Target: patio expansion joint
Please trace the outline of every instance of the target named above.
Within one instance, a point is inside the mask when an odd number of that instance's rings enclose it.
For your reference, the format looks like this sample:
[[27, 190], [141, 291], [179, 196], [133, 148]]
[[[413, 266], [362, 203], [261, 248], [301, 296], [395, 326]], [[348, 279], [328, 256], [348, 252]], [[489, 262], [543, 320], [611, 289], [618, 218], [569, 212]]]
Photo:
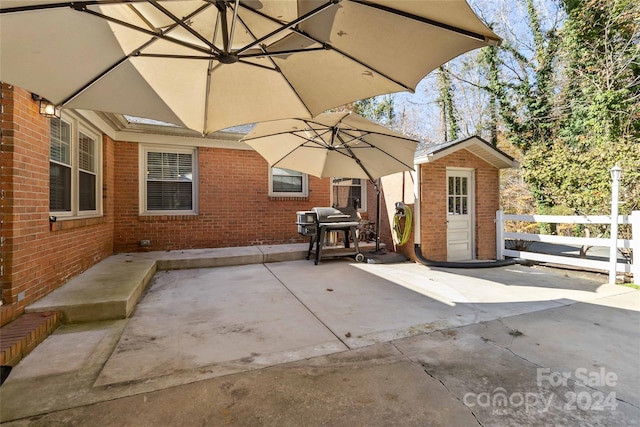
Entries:
[[[496, 318], [498, 319], [482, 322], [478, 324], [484, 326], [485, 326], [489, 323], [497, 321], [505, 330], [509, 330], [509, 334], [513, 336], [512, 337], [509, 346], [505, 346], [501, 345], [493, 340], [480, 336], [478, 337], [486, 343], [503, 350], [507, 351], [515, 357], [521, 360], [538, 368], [544, 367], [543, 366], [530, 360], [515, 352], [509, 347], [517, 338], [518, 334], [519, 333], [523, 334], [518, 330], [514, 330], [506, 325], [506, 324], [502, 321], [509, 318]], [[521, 315], [519, 315], [509, 316], [512, 317], [517, 317]]]
[[[538, 368], [548, 368], [532, 361], [514, 352], [510, 347], [506, 346], [502, 346], [495, 342], [481, 337], [484, 341], [509, 352], [515, 357]], [[578, 381], [574, 378], [567, 378], [567, 382], [574, 385], [579, 385], [587, 388], [591, 390], [596, 392], [601, 390], [588, 384]], [[623, 399], [616, 395], [615, 400], [629, 405], [638, 409], [640, 409], [640, 407], [632, 402]], [[504, 324], [503, 319], [496, 319], [504, 328], [513, 331], [513, 330]], [[512, 336], [510, 344], [518, 337], [516, 336]], [[575, 303], [566, 305], [568, 306], [580, 304], [580, 301]], [[561, 372], [551, 371], [556, 374], [561, 375], [563, 374]], [[516, 315], [511, 317], [517, 317]]]
[[406, 359], [410, 363], [418, 367], [429, 377], [440, 383], [450, 396], [460, 402], [464, 408], [467, 408], [480, 427], [485, 427], [478, 418], [472, 409], [465, 404], [463, 400], [459, 398], [456, 394], [452, 392], [442, 380], [431, 373], [424, 364], [417, 362], [412, 359], [407, 355], [392, 341], [390, 343], [402, 357]]
[[344, 345], [347, 350], [353, 349], [348, 345], [346, 341], [344, 340], [337, 334], [321, 319], [293, 292], [289, 289], [283, 281], [271, 270], [267, 264], [263, 264], [265, 267], [280, 284], [309, 312], [314, 318], [336, 337], [336, 339]]

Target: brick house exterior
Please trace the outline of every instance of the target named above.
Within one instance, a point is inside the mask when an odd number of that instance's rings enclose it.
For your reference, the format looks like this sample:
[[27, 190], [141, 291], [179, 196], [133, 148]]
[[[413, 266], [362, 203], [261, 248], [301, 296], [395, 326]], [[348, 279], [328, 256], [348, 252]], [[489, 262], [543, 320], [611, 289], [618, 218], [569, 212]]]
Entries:
[[[261, 156], [239, 141], [240, 135], [226, 139], [120, 131], [101, 116], [91, 112], [64, 112], [81, 128], [94, 135], [99, 147], [98, 159], [97, 210], [86, 216], [78, 209], [71, 215], [58, 217], [50, 212], [52, 156], [51, 121], [39, 114], [38, 105], [30, 92], [2, 83], [0, 177], [0, 259], [2, 298], [0, 325], [4, 325], [24, 312], [24, 308], [112, 254], [125, 252], [209, 248], [308, 242], [307, 238], [297, 234], [296, 211], [331, 205], [331, 180], [308, 177], [308, 195], [301, 197], [273, 197], [269, 191], [269, 166]], [[495, 258], [495, 227], [493, 219], [498, 206], [498, 169], [491, 156], [481, 156], [468, 150], [479, 145], [474, 142], [473, 147], [463, 144], [453, 145], [445, 155], [419, 165], [421, 172], [421, 235], [423, 254], [430, 259], [446, 259], [446, 235], [441, 224], [446, 220], [445, 199], [442, 195], [447, 167], [474, 168], [477, 194], [475, 210], [476, 216], [476, 253], [478, 258]], [[197, 186], [194, 192], [198, 207], [192, 215], [141, 212], [141, 192], [143, 151], [145, 147], [189, 147], [195, 155], [197, 167]], [[391, 229], [395, 201], [412, 202], [413, 173], [405, 173], [382, 178], [381, 241], [392, 249]], [[366, 186], [366, 212], [362, 212], [363, 218], [376, 219], [376, 191], [369, 182]], [[413, 259], [413, 245], [412, 241], [398, 249]]]
[[[329, 204], [330, 192], [328, 179], [309, 178], [310, 191], [308, 198], [275, 198], [268, 195], [268, 165], [260, 155], [253, 151], [203, 147], [198, 147], [199, 179], [199, 215], [138, 215], [139, 187], [137, 179], [119, 180], [115, 182], [117, 217], [114, 229], [113, 252], [118, 253], [145, 250], [166, 250], [228, 247], [267, 244], [295, 243], [305, 241], [297, 232], [295, 212]], [[115, 150], [118, 170], [125, 176], [138, 177], [138, 143], [115, 142]], [[151, 246], [140, 248], [140, 240], [150, 240]]]
[[[97, 218], [72, 220], [64, 223], [50, 223], [49, 218], [49, 122], [38, 114], [38, 105], [31, 98], [31, 93], [2, 84], [2, 137], [0, 154], [1, 178], [0, 189], [2, 193], [0, 211], [2, 217], [1, 244], [2, 291], [1, 324], [5, 324], [23, 312], [25, 306], [48, 293], [112, 253], [113, 229], [113, 200], [107, 197], [104, 204], [104, 216]], [[103, 145], [105, 196], [109, 196], [113, 185], [114, 174], [113, 167], [114, 143], [105, 137]]]
[[[308, 177], [308, 197], [270, 197], [268, 190], [269, 167], [264, 159], [253, 150], [228, 148], [230, 144], [195, 138], [188, 139], [198, 153], [198, 215], [139, 215], [139, 169], [140, 151], [135, 134], [127, 137], [127, 141], [118, 140], [119, 133], [108, 132], [103, 125], [93, 130], [101, 139], [101, 214], [82, 217], [50, 219], [50, 119], [41, 116], [30, 92], [2, 83], [2, 120], [0, 204], [1, 221], [0, 252], [2, 289], [1, 326], [25, 312], [24, 307], [52, 291], [113, 253], [147, 250], [163, 250], [224, 247], [303, 242], [308, 241], [297, 233], [295, 211], [330, 205], [330, 180]], [[140, 141], [154, 140], [154, 135], [140, 135]], [[158, 136], [158, 140], [171, 145], [172, 140]], [[77, 116], [87, 127], [95, 124]], [[141, 247], [140, 240], [149, 240], [150, 246]]]

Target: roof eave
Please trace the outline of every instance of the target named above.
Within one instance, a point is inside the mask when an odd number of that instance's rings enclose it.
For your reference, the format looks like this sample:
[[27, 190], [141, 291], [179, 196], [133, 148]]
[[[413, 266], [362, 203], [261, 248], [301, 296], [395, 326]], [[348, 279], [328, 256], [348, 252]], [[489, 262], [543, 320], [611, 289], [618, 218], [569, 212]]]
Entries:
[[414, 158], [414, 164], [417, 165], [432, 162], [451, 154], [462, 149], [466, 149], [474, 155], [479, 158], [490, 164], [498, 169], [514, 168], [518, 166], [518, 162], [514, 159], [488, 143], [477, 136], [462, 139], [458, 142], [440, 149], [436, 148], [433, 152]]

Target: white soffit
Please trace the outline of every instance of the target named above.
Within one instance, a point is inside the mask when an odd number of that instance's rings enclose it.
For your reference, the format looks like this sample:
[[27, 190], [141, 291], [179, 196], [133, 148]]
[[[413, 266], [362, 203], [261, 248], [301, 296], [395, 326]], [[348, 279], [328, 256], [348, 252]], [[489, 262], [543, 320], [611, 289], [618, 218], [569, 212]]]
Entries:
[[477, 137], [471, 137], [445, 147], [439, 150], [437, 146], [433, 147], [433, 152], [417, 157], [413, 163], [417, 165], [432, 162], [456, 152], [462, 149], [465, 149], [477, 157], [483, 160], [493, 166], [499, 169], [518, 167], [518, 162]]

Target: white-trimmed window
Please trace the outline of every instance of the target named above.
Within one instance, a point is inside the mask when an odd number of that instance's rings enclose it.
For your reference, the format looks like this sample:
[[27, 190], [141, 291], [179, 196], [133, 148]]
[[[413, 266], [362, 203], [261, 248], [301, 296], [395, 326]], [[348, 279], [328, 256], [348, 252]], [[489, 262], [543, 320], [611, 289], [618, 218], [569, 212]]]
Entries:
[[303, 173], [286, 169], [274, 167], [270, 168], [269, 185], [269, 195], [277, 197], [308, 197], [308, 175]]
[[141, 175], [140, 210], [141, 214], [197, 214], [197, 150], [193, 148], [179, 148], [151, 146], [141, 146], [140, 165]]
[[101, 201], [102, 176], [101, 172], [102, 160], [101, 156], [102, 146], [99, 134], [91, 130], [77, 119], [66, 114], [62, 119], [54, 118], [50, 120], [50, 174], [49, 203], [51, 215], [61, 218], [70, 218], [82, 216], [100, 215], [102, 210]]
[[357, 207], [359, 211], [366, 211], [367, 207], [366, 198], [367, 181], [359, 178], [348, 178], [334, 177], [332, 180], [332, 205], [338, 208], [351, 207]]

